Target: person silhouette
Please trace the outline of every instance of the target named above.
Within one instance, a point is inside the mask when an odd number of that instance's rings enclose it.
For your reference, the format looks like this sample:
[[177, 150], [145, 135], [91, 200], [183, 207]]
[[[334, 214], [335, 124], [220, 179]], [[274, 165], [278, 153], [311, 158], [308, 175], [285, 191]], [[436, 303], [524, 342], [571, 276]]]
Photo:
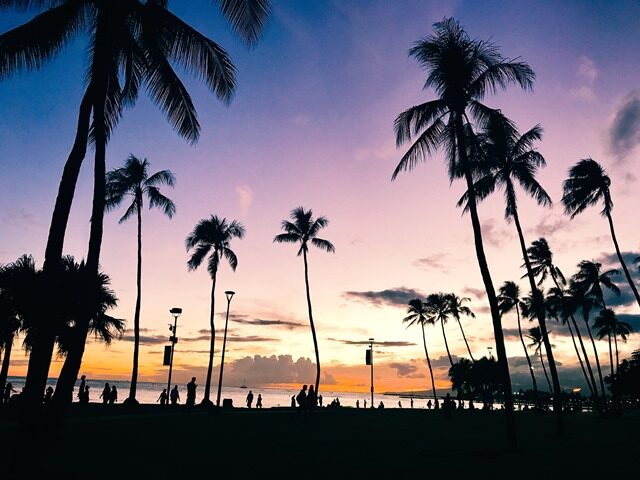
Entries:
[[191, 381], [187, 384], [187, 392], [186, 405], [189, 406], [193, 406], [195, 405], [196, 393], [197, 384], [194, 382], [196, 381], [196, 377], [192, 377]]
[[454, 402], [449, 393], [447, 393], [444, 400], [443, 407], [443, 412], [446, 418], [451, 418], [452, 412], [454, 410], [455, 406]]
[[427, 409], [429, 409], [429, 411], [432, 407], [432, 403], [430, 399], [429, 399], [427, 403]]
[[51, 400], [53, 396], [54, 390], [52, 386], [48, 386], [45, 392], [44, 401], [43, 399], [44, 404], [48, 404]]
[[172, 390], [171, 389], [170, 396], [170, 400], [172, 405], [176, 405], [179, 401], [180, 397], [177, 384], [176, 384]]
[[299, 411], [302, 411], [306, 406], [307, 390], [307, 386], [305, 383], [302, 388], [296, 397], [296, 403], [297, 401]]
[[359, 409], [360, 407], [360, 405], [359, 400], [356, 400], [356, 408]]
[[84, 389], [83, 395], [81, 399], [81, 403], [86, 404], [88, 404], [90, 400], [90, 389], [89, 385], [86, 385]]
[[113, 385], [111, 389], [110, 395], [109, 398], [109, 404], [113, 404], [117, 402], [118, 393], [117, 390], [116, 385]]
[[262, 409], [262, 398], [261, 394], [258, 394], [256, 406], [256, 408]]
[[383, 403], [381, 400], [378, 406], [378, 409], [383, 409], [385, 408]]
[[295, 396], [292, 395], [291, 399], [291, 403], [290, 407], [295, 409], [296, 407], [296, 403]]
[[246, 399], [247, 408], [251, 409], [254, 396], [251, 390], [249, 390]]
[[17, 392], [13, 387], [12, 383], [11, 382], [7, 382], [5, 386], [4, 392], [2, 400], [5, 403], [9, 403], [11, 396], [12, 393]]
[[308, 391], [306, 399], [306, 409], [310, 411], [314, 410], [317, 404], [317, 399], [315, 390], [313, 385], [310, 385]]
[[398, 402], [398, 407], [401, 408], [402, 408], [402, 405], [400, 399]]
[[109, 383], [105, 383], [105, 386], [99, 398], [102, 398], [102, 403], [106, 405], [108, 402], [110, 397], [111, 389]]
[[80, 402], [82, 402], [83, 397], [85, 388], [86, 386], [86, 375], [82, 375], [78, 393], [77, 396]]
[[168, 401], [167, 389], [163, 389], [160, 395], [157, 400], [157, 402], [159, 401], [161, 406], [167, 405]]
[[412, 396], [410, 399], [410, 408], [413, 408], [414, 406], [414, 401]]
[[364, 399], [364, 407], [366, 410], [367, 406], [367, 401], [368, 400]]
[[318, 397], [318, 401], [319, 407], [322, 407], [323, 405], [323, 397], [321, 393]]

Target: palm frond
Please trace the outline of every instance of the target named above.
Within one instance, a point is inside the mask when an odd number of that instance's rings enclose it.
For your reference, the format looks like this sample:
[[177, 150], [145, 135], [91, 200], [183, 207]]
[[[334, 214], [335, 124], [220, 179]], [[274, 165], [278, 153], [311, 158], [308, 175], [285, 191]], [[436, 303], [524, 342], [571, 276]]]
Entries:
[[258, 40], [270, 13], [270, 2], [267, 0], [214, 0], [219, 6], [223, 14], [229, 21], [235, 33], [239, 35], [249, 46], [254, 45]]
[[159, 208], [169, 218], [173, 218], [176, 211], [176, 207], [173, 201], [161, 193], [157, 187], [153, 186], [148, 186], [146, 192], [149, 199], [149, 208]]
[[333, 244], [327, 240], [322, 239], [318, 238], [311, 238], [311, 243], [318, 248], [329, 253], [335, 253], [335, 248]]

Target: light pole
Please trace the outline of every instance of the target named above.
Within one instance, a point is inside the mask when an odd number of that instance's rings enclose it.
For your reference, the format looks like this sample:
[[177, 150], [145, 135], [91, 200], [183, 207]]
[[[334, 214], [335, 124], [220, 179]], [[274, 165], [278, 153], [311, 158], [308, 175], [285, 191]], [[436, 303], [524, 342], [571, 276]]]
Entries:
[[[177, 329], [177, 320], [182, 312], [182, 308], [176, 307], [170, 309], [170, 313], [174, 318], [174, 322], [173, 326], [169, 324], [169, 328], [172, 333], [172, 335], [168, 338], [171, 343], [171, 352], [169, 366], [167, 394], [167, 399], [168, 401], [171, 389], [171, 380], [173, 359], [175, 347], [175, 343], [177, 343], [178, 339], [176, 335]], [[167, 400], [167, 404], [169, 403]]]
[[225, 352], [226, 348], [227, 330], [229, 315], [230, 302], [236, 292], [228, 290], [230, 291], [225, 291], [225, 295], [227, 299], [227, 308], [225, 325], [223, 341], [223, 345], [221, 361], [219, 377], [219, 381], [217, 395], [216, 406], [220, 408], [220, 404], [221, 392], [223, 375]]
[[374, 408], [374, 383], [373, 350], [373, 343], [374, 339], [370, 337], [369, 341], [370, 355], [370, 362], [371, 370], [370, 368], [371, 382], [371, 408]]

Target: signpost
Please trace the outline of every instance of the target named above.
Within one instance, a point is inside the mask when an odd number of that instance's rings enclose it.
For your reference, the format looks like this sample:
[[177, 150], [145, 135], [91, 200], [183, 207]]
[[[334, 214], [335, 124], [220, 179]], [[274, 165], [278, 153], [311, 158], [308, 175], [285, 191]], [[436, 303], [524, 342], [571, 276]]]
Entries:
[[369, 342], [369, 348], [366, 352], [365, 360], [367, 365], [371, 366], [370, 372], [371, 370], [371, 408], [374, 408], [374, 383], [373, 360], [373, 343], [374, 339], [370, 337]]

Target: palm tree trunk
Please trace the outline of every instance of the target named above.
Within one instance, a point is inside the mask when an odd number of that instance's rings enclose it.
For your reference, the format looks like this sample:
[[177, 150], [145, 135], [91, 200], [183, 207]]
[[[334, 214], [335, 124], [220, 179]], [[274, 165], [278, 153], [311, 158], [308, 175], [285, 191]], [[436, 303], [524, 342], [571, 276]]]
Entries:
[[421, 324], [424, 348], [430, 375], [431, 380], [432, 390], [435, 404], [438, 402], [437, 397], [434, 378], [429, 355], [427, 349], [425, 332], [424, 328], [424, 324]]
[[537, 383], [530, 358], [525, 344], [521, 327], [521, 319], [518, 305], [516, 300], [516, 307], [518, 326], [520, 340], [525, 353], [525, 356], [528, 364], [529, 370], [531, 376], [534, 392], [535, 404], [538, 409], [540, 406], [539, 399], [539, 395]]
[[56, 405], [63, 406], [67, 405], [73, 401], [73, 392], [77, 378], [81, 365], [84, 348], [88, 334], [88, 329], [82, 330], [75, 326], [76, 331], [70, 344], [68, 350], [64, 363], [57, 380], [56, 384], [55, 393], [53, 399]]
[[573, 331], [573, 328], [570, 321], [567, 321], [566, 324], [569, 330], [575, 352], [580, 364], [582, 372], [588, 387], [590, 391], [592, 396], [594, 395], [592, 386], [587, 375], [587, 373], [575, 339], [575, 335]]
[[318, 346], [313, 318], [311, 301], [310, 294], [310, 289], [308, 275], [308, 269], [307, 254], [306, 250], [303, 250], [304, 267], [305, 279], [306, 293], [308, 308], [308, 312], [314, 346], [315, 353], [316, 359], [316, 369], [315, 392], [316, 397], [320, 396], [319, 395], [319, 390], [320, 374], [321, 370]]
[[615, 347], [616, 363], [616, 367], [615, 372], [616, 376], [618, 374], [619, 364], [619, 354], [617, 342], [617, 335], [615, 331], [614, 332], [614, 339]]
[[477, 210], [474, 182], [470, 170], [467, 166], [468, 162], [462, 122], [462, 118], [459, 114], [456, 123], [456, 134], [460, 159], [465, 171], [464, 173], [469, 195], [469, 212], [473, 229], [476, 254], [491, 312], [498, 364], [501, 378], [504, 398], [507, 445], [514, 450], [517, 446], [517, 438], [514, 415], [513, 395], [500, 314], [497, 298], [488, 266], [483, 244], [481, 227]]
[[543, 301], [543, 294], [537, 287], [535, 278], [527, 252], [526, 244], [520, 222], [517, 208], [513, 208], [513, 217], [517, 232], [531, 290], [533, 297], [534, 309], [541, 331], [553, 384], [553, 408], [556, 415], [556, 428], [558, 436], [564, 434], [564, 426], [562, 402], [562, 391], [560, 385], [556, 364], [546, 325], [545, 311]]
[[[91, 84], [86, 90], [80, 105], [76, 134], [73, 146], [66, 161], [59, 187], [48, 236], [43, 267], [43, 274], [49, 283], [56, 284], [62, 253], [66, 229], [81, 165], [85, 157], [88, 139], [93, 94]], [[26, 377], [24, 398], [27, 404], [40, 405], [47, 380], [55, 343], [55, 332], [44, 331], [35, 334]]]
[[587, 318], [585, 318], [585, 322], [587, 329], [592, 345], [596, 362], [601, 390], [603, 402], [606, 397], [606, 392], [604, 383], [600, 364], [596, 346]]
[[546, 380], [548, 384], [550, 394], [551, 393], [553, 392], [551, 382], [547, 373], [543, 358], [542, 349], [538, 347], [538, 351], [541, 363]]
[[139, 202], [137, 205], [137, 274], [136, 278], [137, 282], [137, 295], [134, 316], [134, 342], [133, 363], [129, 397], [126, 402], [136, 404], [136, 397], [138, 370], [139, 354], [140, 330], [141, 293], [142, 250], [142, 228], [141, 205]]
[[451, 355], [449, 349], [445, 331], [444, 327], [444, 323], [441, 319], [440, 323], [441, 323], [443, 338], [444, 338], [445, 346], [447, 354], [450, 364], [450, 366], [453, 366], [453, 363]]
[[[9, 368], [13, 341], [15, 336], [10, 335], [6, 340], [4, 347], [4, 356], [2, 360], [2, 366], [0, 370], [0, 397], [3, 395]], [[2, 403], [2, 398], [0, 398], [0, 403]]]
[[615, 232], [611, 214], [608, 210], [607, 213], [607, 217], [609, 224], [611, 234], [612, 238], [619, 261], [623, 269], [626, 278], [633, 292], [637, 302], [640, 307], [640, 295], [631, 277], [630, 273], [622, 256], [620, 250]]
[[[212, 274], [211, 305], [210, 314], [210, 345], [209, 360], [206, 381], [204, 395], [201, 404], [204, 405], [212, 405], [210, 398], [211, 381], [212, 377], [215, 342], [215, 323], [214, 319], [215, 311], [215, 292], [217, 272], [217, 267]], [[217, 254], [214, 250], [213, 256]]]
[[613, 356], [612, 343], [611, 334], [609, 331], [608, 336], [609, 355], [610, 357], [610, 371], [612, 378], [614, 374], [614, 369]]
[[459, 323], [460, 328], [463, 338], [465, 344], [468, 351], [470, 357], [473, 362], [475, 362], [475, 360], [472, 354], [467, 340], [462, 326], [461, 323], [460, 319], [457, 319], [458, 325]]

